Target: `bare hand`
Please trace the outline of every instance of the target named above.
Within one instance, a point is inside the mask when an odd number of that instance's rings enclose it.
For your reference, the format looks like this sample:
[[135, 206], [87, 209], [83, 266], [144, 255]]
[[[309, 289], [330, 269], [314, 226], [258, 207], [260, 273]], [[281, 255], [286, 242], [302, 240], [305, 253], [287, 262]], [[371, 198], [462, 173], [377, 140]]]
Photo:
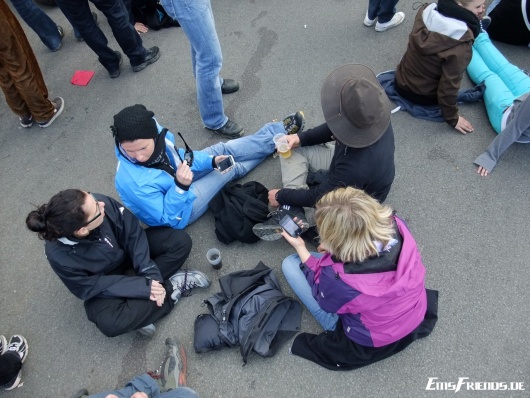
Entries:
[[108, 394], [105, 398], [118, 398], [116, 395], [112, 394]]
[[151, 284], [150, 300], [156, 302], [157, 306], [161, 307], [163, 305], [166, 295], [166, 291], [164, 287], [157, 281], [152, 279]]
[[283, 229], [282, 234], [282, 235], [288, 243], [296, 249], [299, 248], [305, 248], [305, 243], [303, 239], [299, 236], [295, 238], [290, 235], [284, 230]]
[[134, 25], [135, 30], [140, 34], [145, 33], [148, 31], [148, 27], [143, 24], [139, 22], [136, 22]]
[[279, 201], [278, 203], [275, 197], [277, 192], [281, 190], [279, 189], [271, 189], [273, 190], [269, 190], [268, 195], [269, 204], [274, 207], [276, 207], [280, 206]]
[[218, 166], [220, 162], [229, 157], [226, 155], [218, 155], [220, 156], [215, 156], [215, 164]]
[[149, 398], [147, 394], [143, 392], [137, 392], [134, 394], [129, 398]]
[[481, 175], [483, 177], [484, 177], [488, 176], [489, 172], [487, 169], [482, 166], [479, 166], [477, 170], [477, 173]]
[[293, 135], [288, 135], [286, 136], [289, 147], [289, 149], [295, 148], [300, 146], [300, 140], [297, 134], [291, 134]]
[[187, 186], [191, 185], [193, 178], [193, 173], [190, 168], [186, 161], [183, 161], [177, 168], [176, 177], [180, 184]]
[[453, 127], [461, 133], [464, 134], [470, 133], [474, 131], [474, 129], [470, 122], [465, 119], [464, 117], [460, 116], [459, 115], [458, 121], [455, 127]]

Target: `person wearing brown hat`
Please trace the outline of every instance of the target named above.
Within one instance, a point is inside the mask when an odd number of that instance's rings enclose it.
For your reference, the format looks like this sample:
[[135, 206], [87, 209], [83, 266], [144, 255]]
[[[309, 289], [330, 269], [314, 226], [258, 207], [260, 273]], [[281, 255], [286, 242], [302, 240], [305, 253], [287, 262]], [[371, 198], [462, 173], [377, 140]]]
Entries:
[[[153, 113], [143, 105], [137, 104], [126, 108], [114, 116], [114, 124], [111, 128], [115, 139], [118, 164], [115, 180], [116, 188], [125, 206], [143, 222], [150, 226], [169, 226], [176, 229], [182, 229], [200, 217], [208, 208], [209, 201], [230, 181], [242, 177], [275, 151], [273, 136], [303, 129], [303, 117], [301, 112], [286, 117], [283, 121], [265, 124], [257, 133], [226, 142], [222, 142], [198, 151], [192, 151], [179, 133], [185, 148], [176, 148], [175, 143], [175, 136], [157, 123]], [[235, 160], [233, 166], [221, 173], [218, 169], [218, 164], [230, 156]]]
[[395, 176], [394, 159], [394, 137], [390, 117], [390, 102], [372, 70], [364, 65], [350, 64], [339, 67], [331, 72], [325, 80], [321, 90], [321, 102], [325, 120], [324, 124], [304, 132], [287, 136], [291, 150], [291, 157], [280, 158], [283, 188], [269, 190], [269, 203], [275, 207], [281, 207], [265, 223], [255, 225], [254, 233], [264, 240], [275, 240], [281, 238], [281, 228], [278, 233], [278, 222], [286, 213], [304, 220], [304, 213], [302, 208], [306, 208], [306, 215], [309, 225], [314, 225], [310, 210], [323, 195], [339, 187], [350, 186], [362, 189], [381, 202], [385, 201]]

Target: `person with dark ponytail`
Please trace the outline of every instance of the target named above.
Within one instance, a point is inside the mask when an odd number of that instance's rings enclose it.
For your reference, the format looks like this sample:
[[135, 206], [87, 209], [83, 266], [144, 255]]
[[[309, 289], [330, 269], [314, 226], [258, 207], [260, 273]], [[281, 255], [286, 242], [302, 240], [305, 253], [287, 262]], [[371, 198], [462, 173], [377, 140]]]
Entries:
[[201, 271], [189, 270], [179, 271], [190, 253], [192, 242], [187, 232], [163, 227], [142, 229], [136, 217], [117, 201], [107, 196], [74, 189], [69, 189], [60, 192], [52, 197], [49, 202], [30, 212], [26, 219], [26, 226], [45, 242], [45, 253], [52, 268], [69, 290], [77, 297], [83, 300], [88, 318], [109, 338], [135, 330], [146, 336], [152, 336], [155, 331], [154, 322], [168, 314], [180, 297], [190, 292], [194, 287], [208, 287], [211, 281]]

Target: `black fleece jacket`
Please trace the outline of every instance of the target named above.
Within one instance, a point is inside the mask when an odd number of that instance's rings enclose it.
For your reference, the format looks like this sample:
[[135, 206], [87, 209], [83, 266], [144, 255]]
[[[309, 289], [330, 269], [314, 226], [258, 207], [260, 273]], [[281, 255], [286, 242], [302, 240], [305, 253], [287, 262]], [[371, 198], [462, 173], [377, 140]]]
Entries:
[[[120, 203], [110, 197], [99, 194], [94, 194], [97, 200], [105, 202], [105, 217], [103, 223], [85, 238], [65, 237], [55, 241], [45, 243], [45, 253], [52, 268], [71, 292], [77, 297], [83, 300], [87, 300], [94, 297], [120, 297], [149, 299], [152, 279], [162, 282], [163, 278], [156, 264], [151, 260], [147, 238], [136, 217]], [[115, 271], [126, 261], [131, 262], [137, 276], [127, 276]]]
[[[281, 189], [276, 197], [281, 205], [285, 204], [294, 206], [313, 207], [323, 195], [339, 187], [352, 186], [363, 190], [376, 199], [382, 202], [386, 199], [395, 176], [394, 155], [395, 149], [392, 125], [390, 123], [387, 130], [377, 142], [365, 148], [351, 148], [338, 141], [335, 141], [335, 150], [331, 163], [327, 180], [316, 186], [309, 189]], [[301, 147], [321, 144], [333, 141], [335, 139], [326, 123], [306, 131], [299, 134]]]

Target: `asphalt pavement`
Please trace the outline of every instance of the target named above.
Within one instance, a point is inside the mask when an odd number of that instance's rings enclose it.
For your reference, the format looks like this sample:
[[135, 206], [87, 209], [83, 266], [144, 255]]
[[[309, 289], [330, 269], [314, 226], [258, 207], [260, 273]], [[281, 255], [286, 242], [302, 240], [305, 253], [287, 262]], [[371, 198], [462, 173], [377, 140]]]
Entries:
[[[104, 337], [86, 317], [82, 302], [68, 291], [46, 262], [41, 241], [26, 229], [24, 221], [27, 213], [62, 189], [77, 188], [118, 197], [113, 182], [116, 163], [110, 129], [113, 115], [126, 106], [141, 102], [154, 111], [158, 120], [173, 132], [180, 131], [194, 150], [219, 142], [219, 138], [202, 127], [198, 111], [188, 42], [180, 27], [142, 34], [146, 48], [155, 44], [161, 48], [161, 59], [140, 73], [133, 73], [125, 58], [120, 77], [112, 80], [85, 43], [76, 42], [71, 26], [57, 8], [45, 9], [66, 31], [62, 50], [52, 54], [24, 24], [52, 97], [63, 96], [66, 106], [63, 114], [48, 129], [23, 129], [4, 101], [0, 100], [0, 281], [1, 335], [24, 334], [30, 343], [29, 355], [23, 370], [24, 387], [0, 395], [4, 397], [68, 397], [81, 386], [94, 392], [115, 388], [139, 373], [158, 367], [164, 355], [165, 337], [178, 337], [188, 350], [189, 384], [203, 398], [226, 397], [420, 397], [447, 396], [455, 391], [426, 391], [430, 379], [442, 387], [463, 379], [472, 382], [521, 382], [525, 391], [473, 391], [461, 388], [458, 397], [520, 397], [529, 395], [530, 259], [525, 242], [530, 236], [530, 145], [514, 145], [506, 152], [491, 175], [481, 179], [472, 162], [495, 137], [482, 103], [461, 106], [461, 113], [476, 127], [474, 133], [463, 136], [443, 123], [425, 122], [400, 111], [391, 116], [396, 140], [396, 178], [387, 201], [407, 221], [420, 248], [427, 271], [426, 286], [440, 291], [439, 321], [433, 333], [392, 358], [353, 372], [332, 372], [289, 353], [287, 343], [272, 359], [252, 355], [244, 367], [237, 347], [198, 355], [193, 352], [193, 322], [198, 314], [208, 312], [201, 302], [218, 290], [217, 278], [225, 273], [251, 268], [261, 261], [277, 271], [285, 293], [293, 295], [281, 272], [281, 260], [294, 251], [285, 241], [224, 245], [217, 241], [211, 212], [186, 229], [195, 243], [186, 266], [204, 271], [215, 280], [211, 287], [181, 301], [170, 315], [158, 323], [156, 336], [150, 341], [134, 333], [114, 338]], [[418, 2], [403, 0], [397, 5], [407, 16], [402, 25], [381, 34], [363, 24], [367, 1], [325, 0], [211, 1], [224, 57], [222, 75], [240, 81], [241, 91], [224, 97], [226, 114], [252, 133], [265, 123], [303, 109], [307, 128], [321, 124], [320, 85], [331, 70], [345, 63], [363, 63], [377, 72], [394, 69], [405, 50]], [[257, 180], [269, 188], [281, 187], [279, 159], [268, 159], [244, 179]], [[497, 44], [501, 51], [516, 65], [530, 70], [530, 48]], [[95, 70], [95, 75], [87, 87], [73, 86], [69, 81], [76, 70]], [[210, 247], [221, 249], [224, 267], [219, 271], [212, 270], [204, 256]], [[114, 50], [119, 48], [102, 13], [98, 11], [99, 23]], [[301, 330], [318, 333], [321, 329], [305, 310]], [[463, 87], [473, 86], [466, 75]]]

